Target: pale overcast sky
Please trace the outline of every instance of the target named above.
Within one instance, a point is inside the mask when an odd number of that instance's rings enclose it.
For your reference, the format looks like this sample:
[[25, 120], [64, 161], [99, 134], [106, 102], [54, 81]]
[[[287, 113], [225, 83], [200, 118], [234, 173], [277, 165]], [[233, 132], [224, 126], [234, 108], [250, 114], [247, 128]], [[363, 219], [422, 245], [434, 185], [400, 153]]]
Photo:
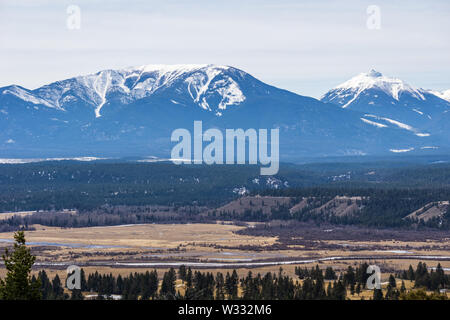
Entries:
[[[304, 95], [319, 97], [329, 89], [355, 75], [373, 68], [387, 75], [399, 77], [414, 86], [439, 90], [450, 89], [450, 0], [415, 1], [302, 1], [230, 0], [224, 1], [202, 0], [197, 1], [181, 0], [142, 1], [136, 0], [119, 1], [65, 0], [0, 0], [0, 86], [18, 84], [31, 89], [55, 81], [82, 74], [93, 73], [103, 69], [110, 69], [147, 64], [160, 64], [209, 63], [235, 66], [270, 84]], [[68, 5], [77, 5], [81, 11], [80, 29], [71, 30], [67, 27]], [[380, 7], [380, 29], [368, 29], [367, 24], [369, 4]]]

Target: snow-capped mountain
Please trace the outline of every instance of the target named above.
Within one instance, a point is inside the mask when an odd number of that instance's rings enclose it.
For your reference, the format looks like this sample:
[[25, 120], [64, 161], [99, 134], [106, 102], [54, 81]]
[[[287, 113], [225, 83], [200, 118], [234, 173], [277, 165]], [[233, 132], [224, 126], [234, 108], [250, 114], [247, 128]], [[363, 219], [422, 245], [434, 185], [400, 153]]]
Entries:
[[362, 73], [339, 85], [325, 94], [321, 100], [325, 100], [342, 106], [342, 108], [346, 108], [356, 101], [360, 96], [365, 94], [367, 90], [379, 90], [394, 100], [399, 101], [400, 97], [409, 96], [419, 100], [425, 100], [425, 98], [421, 92], [399, 79], [386, 77], [379, 72], [373, 69], [372, 69], [367, 73]]
[[[145, 65], [145, 66], [115, 70], [104, 70], [90, 75], [80, 76], [56, 82], [31, 90], [15, 85], [0, 88], [0, 158], [41, 157], [112, 156], [116, 157], [153, 155], [167, 158], [173, 145], [170, 140], [171, 132], [178, 127], [192, 130], [194, 120], [202, 120], [204, 130], [212, 127], [221, 129], [280, 128], [280, 155], [283, 160], [328, 156], [377, 154], [390, 153], [400, 150], [425, 150], [430, 151], [447, 146], [450, 134], [444, 122], [430, 122], [430, 126], [419, 126], [421, 118], [437, 121], [437, 115], [449, 109], [450, 103], [427, 91], [417, 90], [400, 81], [388, 80], [376, 71], [359, 76], [331, 91], [321, 101], [300, 95], [265, 84], [244, 71], [228, 66], [204, 65]], [[405, 120], [405, 112], [417, 117]]]
[[160, 95], [176, 86], [176, 90], [169, 101], [174, 104], [184, 104], [187, 100], [206, 110], [211, 111], [218, 115], [229, 106], [237, 105], [244, 101], [245, 97], [240, 89], [238, 82], [243, 80], [246, 74], [239, 70], [226, 66], [202, 65], [144, 65], [144, 66], [119, 70], [105, 70], [97, 73], [56, 82], [31, 91], [17, 86], [4, 90], [2, 94], [9, 94], [14, 95], [23, 100], [31, 103], [61, 110], [69, 110], [71, 105], [75, 103], [84, 103], [90, 106], [96, 117], [101, 117], [103, 108], [109, 103], [118, 102], [124, 104], [129, 104], [137, 100], [154, 95]]
[[439, 93], [428, 90], [415, 88], [400, 79], [387, 77], [372, 69], [367, 73], [362, 73], [339, 85], [325, 94], [321, 99], [322, 102], [335, 104], [345, 109], [362, 112], [361, 121], [379, 128], [396, 127], [413, 133], [419, 137], [426, 137], [434, 134], [435, 128], [431, 124], [442, 117], [444, 113], [450, 110], [450, 102], [443, 99], [446, 93]]

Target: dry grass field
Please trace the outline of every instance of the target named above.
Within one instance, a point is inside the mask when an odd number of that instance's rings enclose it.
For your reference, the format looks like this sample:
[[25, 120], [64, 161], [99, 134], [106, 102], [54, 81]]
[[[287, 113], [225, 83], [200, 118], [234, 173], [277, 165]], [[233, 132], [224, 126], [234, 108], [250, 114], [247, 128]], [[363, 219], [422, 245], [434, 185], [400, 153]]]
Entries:
[[[290, 276], [295, 276], [294, 270], [297, 265], [310, 268], [318, 264], [322, 268], [330, 266], [339, 271], [343, 271], [350, 265], [355, 266], [364, 261], [377, 265], [387, 273], [406, 269], [411, 265], [416, 266], [419, 261], [425, 261], [429, 267], [435, 267], [439, 262], [445, 269], [450, 270], [449, 250], [450, 240], [392, 241], [347, 241], [337, 240], [317, 241], [323, 245], [312, 249], [306, 246], [281, 246], [278, 237], [242, 235], [235, 232], [255, 225], [239, 226], [220, 222], [215, 224], [155, 224], [81, 228], [66, 228], [35, 226], [36, 230], [26, 232], [27, 240], [37, 258], [35, 272], [44, 268], [51, 274], [57, 273], [63, 276], [68, 265], [77, 264], [83, 267], [87, 273], [95, 272], [127, 275], [131, 272], [142, 272], [156, 268], [160, 271], [160, 275], [171, 266], [166, 263], [188, 264], [193, 262], [192, 268], [212, 272], [237, 270], [240, 276], [244, 276], [250, 271], [257, 273], [278, 272], [280, 267]], [[13, 239], [13, 233], [9, 232], [0, 234], [0, 247], [12, 246], [10, 242], [5, 242], [1, 239]], [[5, 269], [0, 265], [0, 278], [4, 275]]]
[[[0, 213], [0, 220], [5, 220], [11, 218], [15, 216], [17, 217], [21, 217], [30, 216], [35, 214], [39, 212], [37, 211], [20, 211], [18, 212], [6, 212]], [[61, 211], [57, 211], [58, 214], [69, 214], [74, 215], [72, 214], [77, 214], [77, 212], [78, 211], [74, 210], [65, 209]], [[45, 211], [39, 211], [43, 213]]]
[[[145, 224], [143, 225], [127, 225], [100, 227], [73, 228], [46, 227], [37, 225], [35, 231], [26, 231], [26, 237], [28, 242], [38, 242], [80, 244], [95, 246], [117, 246], [129, 248], [175, 248], [181, 245], [196, 244], [202, 245], [219, 244], [231, 246], [242, 245], [256, 245], [263, 246], [272, 244], [276, 241], [276, 237], [261, 237], [238, 235], [233, 232], [245, 228], [245, 227], [226, 224]], [[13, 239], [13, 233], [0, 233], [0, 238], [4, 238]]]
[[22, 217], [34, 214], [37, 211], [22, 211], [20, 212], [8, 212], [0, 213], [0, 220], [5, 220], [10, 218], [14, 216], [18, 216]]

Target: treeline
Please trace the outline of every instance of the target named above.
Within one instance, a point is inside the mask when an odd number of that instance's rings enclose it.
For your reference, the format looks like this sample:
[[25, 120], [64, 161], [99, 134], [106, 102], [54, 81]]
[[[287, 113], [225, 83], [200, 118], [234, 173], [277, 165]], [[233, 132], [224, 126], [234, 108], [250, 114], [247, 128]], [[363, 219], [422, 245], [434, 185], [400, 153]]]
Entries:
[[[32, 215], [23, 217], [15, 216], [8, 219], [0, 220], [0, 232], [14, 231], [22, 227], [27, 231], [29, 226], [36, 224], [63, 227], [79, 227], [102, 226], [125, 224], [166, 223], [205, 222], [218, 220], [239, 221], [254, 221], [265, 222], [275, 220], [295, 220], [301, 222], [311, 222], [318, 225], [324, 223], [342, 225], [353, 225], [377, 228], [405, 228], [450, 230], [450, 206], [442, 216], [430, 219], [426, 222], [415, 219], [404, 219], [407, 215], [430, 203], [450, 198], [450, 190], [444, 189], [429, 189], [425, 190], [405, 189], [348, 189], [313, 188], [309, 189], [291, 189], [263, 192], [263, 195], [280, 196], [288, 196], [294, 199], [290, 205], [281, 205], [273, 210], [268, 214], [263, 213], [262, 209], [248, 209], [241, 213], [229, 212], [219, 212], [197, 204], [165, 206], [121, 206], [103, 205], [94, 209], [80, 211], [74, 215], [58, 211], [39, 212]], [[361, 196], [362, 200], [356, 200], [357, 206], [361, 208], [356, 214], [340, 216], [330, 214], [329, 209], [324, 209], [319, 212], [313, 210], [337, 196]], [[289, 210], [294, 204], [300, 202], [305, 196], [310, 200], [304, 208], [292, 214]]]
[[[295, 267], [295, 273], [300, 279], [304, 279], [304, 285], [309, 282], [311, 286], [315, 284], [311, 281], [322, 282], [325, 280], [335, 281], [333, 283], [343, 288], [343, 292], [349, 291], [351, 295], [360, 294], [363, 289], [366, 289], [367, 281], [370, 275], [366, 272], [369, 266], [367, 263], [364, 263], [355, 268], [350, 266], [342, 273], [338, 276], [331, 266], [327, 267], [324, 273], [316, 264], [316, 267], [309, 270], [307, 268]], [[385, 298], [389, 300], [397, 300], [400, 295], [400, 290], [393, 295], [394, 291], [388, 289], [388, 293]], [[379, 300], [383, 298], [381, 290], [375, 289], [373, 298]], [[396, 286], [394, 278], [393, 288]], [[332, 282], [329, 282], [329, 287]]]
[[[398, 168], [383, 168], [377, 165], [375, 174], [366, 175], [372, 165], [364, 164], [281, 165], [279, 175], [270, 178], [277, 184], [268, 183], [268, 178], [259, 176], [259, 166], [237, 165], [210, 166], [206, 165], [177, 166], [171, 163], [138, 163], [132, 162], [110, 163], [100, 162], [84, 163], [68, 161], [10, 165], [0, 165], [0, 212], [12, 211], [76, 209], [82, 213], [73, 217], [44, 214], [22, 219], [0, 220], [0, 231], [16, 230], [17, 226], [38, 223], [46, 225], [68, 227], [160, 222], [164, 221], [203, 221], [211, 219], [258, 221], [295, 219], [299, 221], [326, 222], [335, 224], [401, 228], [406, 227], [450, 229], [450, 211], [442, 217], [432, 218], [426, 222], [402, 218], [430, 202], [450, 200], [450, 165], [423, 166], [412, 169]], [[311, 214], [308, 207], [291, 216], [288, 206], [278, 208], [269, 215], [249, 210], [241, 214], [210, 212], [209, 216], [183, 215], [163, 217], [141, 213], [112, 212], [103, 209], [117, 206], [144, 207], [151, 205], [180, 206], [199, 206], [218, 207], [238, 196], [233, 190], [237, 187], [244, 187], [254, 194], [293, 197], [299, 201], [303, 197], [313, 197], [322, 204], [338, 195], [365, 197], [358, 203], [362, 208], [358, 214], [342, 216], [331, 215], [326, 213]], [[349, 181], [334, 181], [333, 176], [345, 169], [353, 178]], [[413, 178], [424, 183], [412, 188], [406, 181]]]
[[155, 205], [190, 204], [194, 201], [200, 204], [217, 205], [235, 197], [233, 190], [236, 186], [251, 184], [251, 180], [259, 174], [259, 168], [255, 166], [238, 165], [232, 166], [219, 166], [197, 165], [186, 166], [163, 162], [157, 163], [140, 163], [132, 162], [110, 163], [95, 162], [87, 163], [68, 161], [6, 165], [0, 165], [0, 211], [59, 210], [66, 208], [75, 208], [81, 210], [92, 210], [106, 204], [111, 205], [127, 205], [134, 206]]
[[105, 205], [96, 209], [85, 211], [81, 211], [76, 214], [72, 214], [62, 211], [39, 212], [26, 216], [14, 216], [8, 219], [0, 220], [0, 232], [14, 231], [19, 229], [30, 230], [29, 226], [36, 224], [59, 227], [69, 228], [103, 226], [109, 226], [125, 224], [171, 223], [194, 222], [210, 221], [211, 220], [198, 214], [207, 210], [205, 207], [191, 206], [175, 206], [171, 207], [151, 206], [118, 206], [114, 207]]
[[[359, 188], [310, 188], [275, 190], [266, 190], [261, 195], [295, 197], [299, 203], [303, 197], [315, 197], [314, 205], [306, 207], [292, 215], [289, 212], [289, 207], [281, 207], [273, 212], [272, 216], [265, 219], [294, 219], [300, 221], [311, 221], [318, 224], [326, 222], [334, 224], [351, 225], [356, 225], [379, 228], [386, 227], [400, 228], [413, 226], [417, 228], [436, 228], [446, 230], [450, 230], [450, 209], [445, 212], [442, 217], [436, 217], [425, 222], [423, 220], [403, 219], [409, 214], [431, 202], [442, 201], [448, 201], [450, 198], [450, 188], [416, 189], [391, 189]], [[311, 210], [324, 203], [334, 198], [336, 196], [361, 196], [362, 200], [356, 201], [361, 210], [353, 215], [338, 216], [328, 214], [327, 210], [311, 213]]]
[[[367, 194], [373, 189], [414, 188], [421, 189], [447, 189], [446, 194], [450, 187], [450, 165], [419, 166], [412, 168], [400, 168], [399, 163], [353, 163], [341, 164], [337, 163], [300, 165], [282, 163], [278, 174], [269, 181], [267, 177], [259, 176], [259, 165], [175, 165], [169, 162], [146, 163], [128, 162], [100, 162], [52, 161], [46, 162], [22, 164], [0, 164], [0, 211], [57, 210], [68, 208], [75, 208], [81, 210], [93, 210], [105, 204], [138, 206], [153, 205], [192, 204], [193, 200], [202, 205], [216, 206], [236, 197], [233, 189], [243, 187], [253, 192], [284, 190], [288, 188], [295, 188], [285, 194], [309, 194], [316, 188], [323, 194], [332, 194], [341, 189], [355, 189]], [[350, 178], [343, 181], [335, 180], [343, 173]]]
[[[323, 278], [305, 280], [303, 285], [289, 276], [283, 274], [282, 268], [278, 273], [267, 273], [263, 276], [259, 274], [255, 275], [250, 271], [246, 277], [239, 278], [236, 270], [224, 274], [220, 272], [215, 274], [208, 272], [194, 271], [181, 265], [177, 273], [173, 268], [164, 273], [160, 286], [156, 270], [143, 273], [135, 273], [125, 277], [120, 275], [116, 277], [111, 274], [102, 275], [98, 273], [90, 274], [86, 277], [84, 271], [81, 272], [81, 290], [73, 290], [71, 296], [64, 293], [60, 278], [56, 275], [54, 279], [50, 281], [45, 271], [41, 271], [32, 281], [40, 281], [41, 285], [42, 298], [51, 300], [76, 299], [83, 299], [81, 292], [97, 293], [97, 299], [107, 299], [115, 295], [120, 295], [123, 300], [150, 299], [172, 300], [176, 299], [195, 300], [232, 300], [241, 299], [258, 300], [279, 299], [283, 300], [300, 299], [332, 299], [343, 300], [346, 296], [346, 289], [341, 281], [324, 286]], [[184, 284], [184, 293], [177, 289], [176, 279], [182, 280]]]
[[419, 262], [415, 270], [410, 264], [409, 269], [397, 274], [397, 278], [398, 277], [402, 279], [414, 281], [416, 288], [425, 288], [429, 290], [433, 291], [450, 288], [450, 275], [446, 275], [440, 263], [439, 263], [435, 269], [428, 270], [426, 263]]
[[[139, 273], [131, 273], [127, 276], [93, 273], [86, 276], [85, 271], [81, 269], [81, 289], [72, 291], [70, 297], [64, 290], [60, 279], [57, 274], [53, 280], [49, 279], [45, 271], [40, 271], [37, 277], [33, 276], [32, 281], [40, 281], [42, 299], [57, 300], [72, 299], [76, 300], [84, 299], [83, 293], [89, 293], [99, 299], [110, 299], [114, 294], [126, 300], [156, 300], [160, 299], [167, 300], [181, 299], [188, 300], [236, 300], [241, 299], [258, 300], [345, 300], [350, 295], [359, 295], [366, 287], [367, 281], [370, 275], [366, 273], [368, 264], [364, 263], [354, 268], [350, 265], [345, 271], [338, 274], [332, 267], [327, 267], [324, 271], [317, 265], [311, 269], [296, 267], [295, 272], [299, 279], [295, 279], [284, 274], [281, 268], [278, 273], [254, 274], [250, 271], [246, 277], [239, 278], [236, 270], [224, 274], [220, 272], [214, 274], [210, 272], [193, 271], [181, 265], [177, 271], [172, 268], [165, 272], [160, 282], [156, 270]], [[437, 292], [430, 296], [419, 291], [408, 292], [403, 281], [399, 289], [395, 278], [391, 273], [384, 295], [381, 289], [374, 289], [372, 299], [377, 300], [387, 300], [410, 299], [420, 296], [425, 299], [446, 299], [446, 295], [440, 295], [438, 290], [450, 287], [449, 276], [444, 274], [440, 264], [429, 274], [425, 263], [419, 263], [415, 271], [410, 265], [409, 270], [398, 273], [397, 276], [407, 280], [415, 281], [415, 288], [423, 288]], [[183, 291], [177, 284], [177, 280], [181, 280]], [[427, 277], [431, 279], [429, 284]]]

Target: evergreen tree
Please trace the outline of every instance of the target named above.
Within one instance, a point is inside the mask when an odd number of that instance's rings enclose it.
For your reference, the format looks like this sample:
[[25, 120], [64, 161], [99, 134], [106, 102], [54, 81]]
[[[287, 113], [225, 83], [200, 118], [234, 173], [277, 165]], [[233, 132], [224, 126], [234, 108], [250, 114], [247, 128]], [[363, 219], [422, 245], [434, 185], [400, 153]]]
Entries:
[[141, 288], [140, 292], [141, 300], [149, 300], [149, 299], [154, 297], [157, 291], [158, 282], [157, 277], [156, 270], [151, 272], [151, 274], [148, 270], [144, 275], [141, 280]]
[[232, 274], [231, 275], [227, 272], [225, 283], [226, 292], [228, 296], [229, 299], [236, 299], [236, 298], [238, 294], [238, 284], [239, 279], [236, 270], [233, 270]]
[[337, 277], [335, 272], [332, 267], [328, 266], [325, 271], [325, 274], [324, 279], [327, 280], [335, 280]]
[[328, 299], [332, 299], [333, 297], [333, 291], [332, 287], [331, 282], [329, 282], [327, 288], [326, 294]]
[[351, 285], [353, 284], [354, 286], [356, 279], [356, 275], [352, 266], [348, 266], [348, 267], [345, 274], [343, 278], [344, 284], [346, 287]]
[[176, 271], [172, 268], [170, 268], [170, 270], [164, 274], [161, 288], [160, 293], [161, 297], [165, 299], [171, 300], [175, 298], [176, 291], [175, 287], [176, 281]]
[[186, 267], [185, 265], [181, 265], [179, 268], [178, 273], [179, 279], [183, 281], [186, 281], [186, 276], [187, 274]]
[[356, 284], [352, 283], [350, 285], [350, 294], [353, 295], [355, 294], [355, 285]]
[[82, 293], [81, 294], [81, 290], [77, 289], [73, 289], [71, 293], [70, 301], [71, 300], [84, 300], [84, 297]]
[[124, 284], [122, 276], [119, 274], [116, 281], [116, 293], [122, 293], [124, 288]]
[[85, 272], [82, 268], [80, 271], [80, 287], [81, 291], [86, 291], [87, 285], [86, 279]]
[[391, 274], [389, 277], [388, 284], [389, 282], [389, 284], [392, 288], [396, 288], [396, 282], [395, 277]]
[[400, 295], [400, 292], [389, 284], [388, 283], [387, 290], [385, 298], [387, 300], [398, 300]]
[[64, 299], [64, 289], [63, 289], [61, 281], [58, 275], [56, 274], [54, 279], [52, 281], [52, 299], [55, 300], [60, 300]]
[[50, 281], [44, 269], [38, 273], [38, 280], [40, 281], [41, 291], [41, 298], [44, 300], [46, 300], [50, 298], [52, 293], [52, 286]]
[[358, 282], [355, 290], [355, 291], [358, 296], [361, 292], [361, 284], [362, 283]]
[[333, 295], [332, 299], [339, 300], [345, 300], [346, 298], [346, 289], [344, 285], [341, 280], [337, 280], [339, 281], [334, 285], [333, 290]]
[[0, 299], [7, 300], [36, 300], [41, 299], [40, 281], [38, 280], [33, 282], [30, 273], [36, 258], [31, 254], [31, 250], [26, 245], [25, 235], [23, 231], [19, 231], [14, 234], [15, 243], [12, 252], [6, 249], [2, 257], [7, 271], [5, 279], [0, 281]]
[[187, 272], [186, 279], [186, 286], [187, 288], [191, 288], [193, 283], [193, 277], [191, 268], [189, 267]]
[[410, 264], [407, 274], [407, 279], [410, 280], [415, 280], [415, 273], [413, 268]]
[[400, 291], [402, 294], [406, 292], [406, 289], [404, 281], [403, 280], [401, 286]]
[[215, 298], [218, 300], [224, 300], [225, 298], [225, 283], [223, 275], [221, 272], [218, 272], [216, 276], [215, 282], [216, 284], [216, 291]]
[[373, 300], [383, 300], [383, 294], [381, 289], [374, 289], [373, 294]]

